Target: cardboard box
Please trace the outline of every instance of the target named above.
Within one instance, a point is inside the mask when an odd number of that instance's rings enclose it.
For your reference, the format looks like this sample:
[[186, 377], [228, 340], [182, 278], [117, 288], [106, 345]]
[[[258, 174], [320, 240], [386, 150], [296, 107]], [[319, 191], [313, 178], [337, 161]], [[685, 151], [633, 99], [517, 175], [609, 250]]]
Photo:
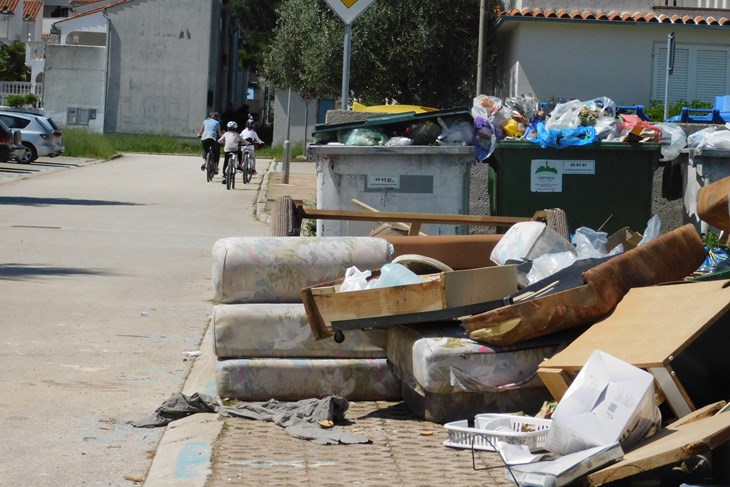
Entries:
[[318, 340], [333, 336], [338, 331], [349, 329], [383, 327], [404, 324], [451, 319], [488, 310], [503, 305], [503, 299], [517, 290], [517, 267], [510, 265], [451, 271], [428, 275], [423, 283], [385, 288], [345, 292], [339, 292], [339, 283], [330, 283], [320, 286], [302, 289], [302, 298], [314, 337]]
[[548, 434], [546, 449], [554, 453], [564, 455], [618, 441], [624, 449], [638, 443], [654, 427], [660, 427], [661, 418], [654, 399], [653, 376], [647, 372], [599, 350], [595, 350], [558, 404], [552, 416], [553, 423]]

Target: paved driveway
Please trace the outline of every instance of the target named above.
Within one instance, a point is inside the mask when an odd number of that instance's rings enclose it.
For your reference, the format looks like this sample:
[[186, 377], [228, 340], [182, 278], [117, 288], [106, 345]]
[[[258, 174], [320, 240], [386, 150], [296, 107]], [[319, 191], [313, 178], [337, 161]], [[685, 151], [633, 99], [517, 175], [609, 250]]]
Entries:
[[[192, 363], [185, 353], [197, 350], [206, 328], [211, 307], [211, 247], [218, 238], [233, 235], [266, 235], [266, 227], [252, 217], [257, 186], [240, 184], [231, 192], [218, 182], [206, 183], [197, 158], [128, 154], [117, 160], [98, 163], [67, 158], [43, 159], [31, 165], [0, 164], [0, 284], [2, 344], [0, 348], [0, 438], [0, 478], [3, 485], [64, 486], [127, 486], [147, 473], [163, 429], [135, 429], [128, 422], [150, 415], [171, 393], [180, 391]], [[215, 393], [212, 382], [204, 392]]]

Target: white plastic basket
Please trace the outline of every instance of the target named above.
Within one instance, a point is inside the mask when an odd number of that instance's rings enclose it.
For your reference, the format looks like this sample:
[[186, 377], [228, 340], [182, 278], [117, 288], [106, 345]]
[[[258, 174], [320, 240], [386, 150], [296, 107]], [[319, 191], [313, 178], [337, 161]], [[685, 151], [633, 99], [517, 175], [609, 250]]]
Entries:
[[[451, 422], [444, 425], [448, 432], [448, 438], [443, 444], [449, 447], [491, 451], [496, 451], [496, 445], [499, 440], [511, 444], [526, 445], [531, 452], [544, 450], [548, 433], [552, 420], [523, 416], [500, 414], [480, 414], [475, 417], [475, 427], [470, 428], [467, 420]], [[492, 430], [495, 420], [499, 420], [500, 427]]]

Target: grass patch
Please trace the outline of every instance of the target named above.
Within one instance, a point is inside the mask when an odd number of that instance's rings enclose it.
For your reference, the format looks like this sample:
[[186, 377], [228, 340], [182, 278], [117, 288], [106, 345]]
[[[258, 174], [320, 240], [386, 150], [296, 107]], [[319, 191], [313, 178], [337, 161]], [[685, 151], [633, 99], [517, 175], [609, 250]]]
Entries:
[[[132, 152], [162, 154], [185, 154], [196, 155], [202, 153], [201, 142], [195, 137], [178, 137], [167, 135], [129, 134], [101, 134], [87, 131], [83, 129], [66, 127], [63, 131], [65, 148], [64, 155], [72, 157], [88, 157], [100, 159], [108, 159], [121, 152]], [[283, 146], [272, 147], [267, 146], [257, 150], [256, 154], [259, 157], [283, 160]], [[304, 146], [292, 146], [291, 159], [304, 155]]]

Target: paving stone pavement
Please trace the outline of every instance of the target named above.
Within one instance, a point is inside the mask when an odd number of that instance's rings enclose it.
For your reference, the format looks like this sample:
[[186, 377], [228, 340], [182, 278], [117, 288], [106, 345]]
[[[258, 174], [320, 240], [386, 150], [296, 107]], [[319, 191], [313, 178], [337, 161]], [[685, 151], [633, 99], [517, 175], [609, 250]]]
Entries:
[[222, 432], [213, 446], [212, 473], [206, 482], [207, 487], [232, 486], [278, 486], [287, 485], [310, 486], [441, 486], [445, 484], [463, 487], [472, 486], [512, 486], [498, 453], [477, 451], [475, 455], [477, 471], [473, 467], [471, 450], [450, 448], [443, 445], [449, 434], [442, 425], [419, 419], [412, 414], [402, 402], [378, 402], [352, 402], [346, 416], [347, 423], [337, 427], [370, 438], [370, 444], [324, 446], [289, 436], [282, 428], [272, 423], [238, 418], [225, 418]]

